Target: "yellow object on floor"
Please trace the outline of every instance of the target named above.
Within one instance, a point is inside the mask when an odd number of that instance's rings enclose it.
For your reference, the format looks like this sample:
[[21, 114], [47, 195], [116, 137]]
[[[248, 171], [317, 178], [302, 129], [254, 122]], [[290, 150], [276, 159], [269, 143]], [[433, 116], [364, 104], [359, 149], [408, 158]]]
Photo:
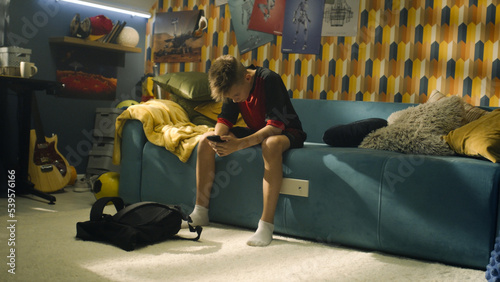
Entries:
[[93, 186], [92, 191], [97, 199], [105, 197], [119, 197], [118, 191], [119, 187], [119, 173], [115, 172], [106, 172], [99, 176], [99, 177], [96, 181]]

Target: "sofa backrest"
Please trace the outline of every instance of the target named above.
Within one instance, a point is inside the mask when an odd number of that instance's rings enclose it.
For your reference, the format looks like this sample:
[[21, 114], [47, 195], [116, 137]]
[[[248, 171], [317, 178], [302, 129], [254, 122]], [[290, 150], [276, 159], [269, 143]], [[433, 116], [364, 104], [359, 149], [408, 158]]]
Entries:
[[368, 118], [380, 118], [387, 119], [391, 113], [413, 106], [418, 104], [401, 103], [381, 102], [347, 101], [327, 100], [292, 99], [292, 103], [301, 120], [304, 131], [308, 134], [307, 142], [314, 142], [323, 143], [322, 137], [324, 132], [332, 126], [345, 124]]

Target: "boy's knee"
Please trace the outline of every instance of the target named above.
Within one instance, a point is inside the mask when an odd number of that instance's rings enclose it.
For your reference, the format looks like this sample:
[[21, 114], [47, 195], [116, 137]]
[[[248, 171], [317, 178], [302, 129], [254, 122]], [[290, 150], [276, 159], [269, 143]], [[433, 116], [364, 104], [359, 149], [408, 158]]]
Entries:
[[213, 135], [213, 133], [212, 132], [208, 132], [202, 135], [201, 134], [198, 144], [198, 152], [200, 151], [209, 150], [213, 151], [208, 142], [207, 136]]
[[270, 136], [263, 141], [261, 145], [264, 154], [269, 153], [277, 153], [281, 154], [283, 151], [284, 145], [282, 139], [277, 136]]
[[199, 143], [206, 144], [208, 145], [208, 141], [210, 141], [206, 138], [209, 136], [210, 136], [214, 135], [214, 131], [210, 131], [206, 132], [200, 136]]

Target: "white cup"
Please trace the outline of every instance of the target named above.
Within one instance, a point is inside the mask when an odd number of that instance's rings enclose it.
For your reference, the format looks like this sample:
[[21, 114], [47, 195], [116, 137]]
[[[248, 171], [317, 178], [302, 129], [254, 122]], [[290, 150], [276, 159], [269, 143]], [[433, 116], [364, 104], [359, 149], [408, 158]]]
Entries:
[[28, 78], [36, 74], [38, 70], [34, 63], [26, 62], [21, 62], [20, 65], [20, 71], [21, 77], [26, 78]]

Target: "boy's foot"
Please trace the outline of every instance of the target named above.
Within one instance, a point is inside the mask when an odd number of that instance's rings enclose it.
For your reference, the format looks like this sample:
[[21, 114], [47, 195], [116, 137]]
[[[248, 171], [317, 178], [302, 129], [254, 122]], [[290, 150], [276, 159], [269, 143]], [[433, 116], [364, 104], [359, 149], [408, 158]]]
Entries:
[[274, 224], [269, 223], [261, 220], [259, 220], [257, 231], [255, 233], [247, 242], [247, 245], [252, 246], [266, 246], [270, 244], [272, 240], [272, 237], [274, 229]]
[[194, 226], [205, 226], [209, 225], [209, 220], [208, 211], [210, 210], [202, 206], [196, 205], [193, 211], [190, 215], [190, 217], [192, 221], [191, 225]]

